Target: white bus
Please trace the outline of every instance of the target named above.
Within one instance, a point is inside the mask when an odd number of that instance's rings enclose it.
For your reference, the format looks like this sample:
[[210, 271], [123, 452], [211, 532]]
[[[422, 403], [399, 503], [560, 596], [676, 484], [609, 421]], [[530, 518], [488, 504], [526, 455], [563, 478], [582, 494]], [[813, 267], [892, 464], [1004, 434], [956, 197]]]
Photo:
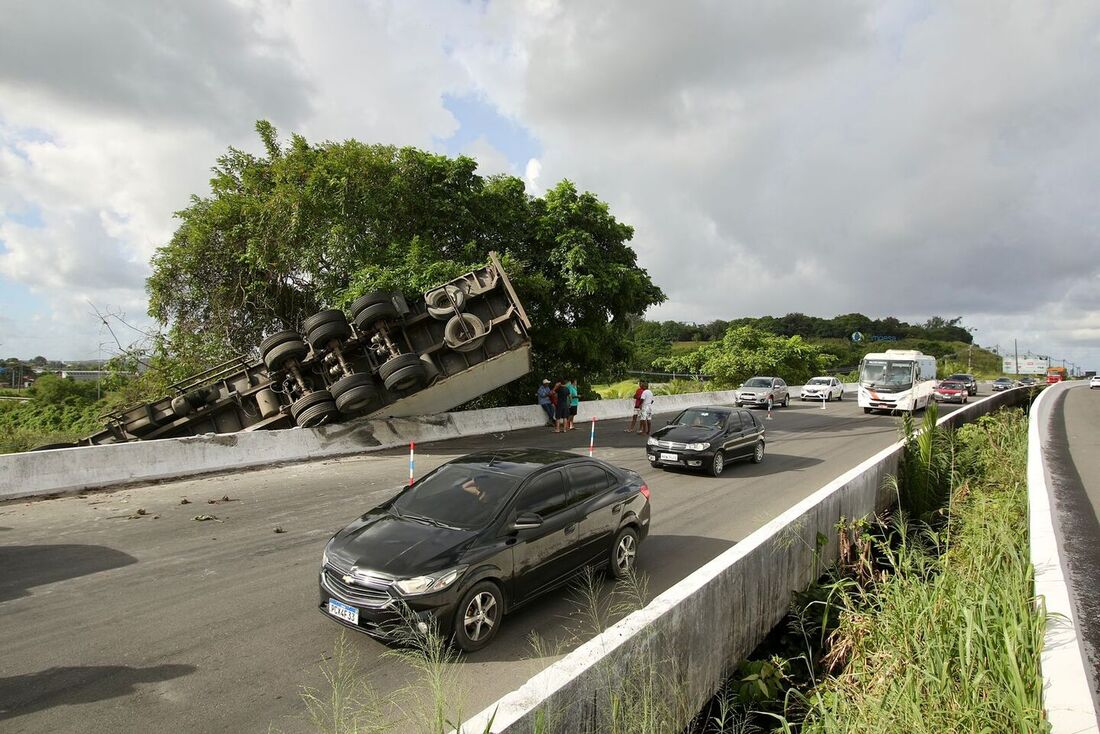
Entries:
[[932, 395], [936, 380], [936, 358], [914, 350], [888, 350], [881, 353], [867, 353], [860, 364], [858, 402], [866, 414], [876, 410], [913, 412], [924, 408], [933, 400]]

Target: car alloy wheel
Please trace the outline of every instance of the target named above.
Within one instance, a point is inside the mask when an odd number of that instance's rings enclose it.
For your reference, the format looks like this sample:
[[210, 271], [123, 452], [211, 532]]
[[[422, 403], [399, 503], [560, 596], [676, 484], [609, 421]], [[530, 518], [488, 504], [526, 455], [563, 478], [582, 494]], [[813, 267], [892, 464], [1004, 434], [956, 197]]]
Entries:
[[498, 629], [503, 606], [499, 588], [491, 582], [485, 581], [475, 585], [467, 592], [456, 611], [454, 639], [457, 646], [464, 651], [470, 652], [478, 650], [489, 644]]
[[637, 532], [628, 527], [622, 529], [616, 537], [611, 554], [611, 573], [617, 579], [622, 579], [634, 570], [638, 543]]
[[724, 469], [724, 457], [722, 452], [720, 449], [715, 452], [710, 468], [710, 474], [715, 477], [719, 477]]
[[763, 442], [758, 441], [755, 447], [754, 452], [752, 459], [752, 462], [758, 464], [762, 462], [764, 457], [764, 446]]

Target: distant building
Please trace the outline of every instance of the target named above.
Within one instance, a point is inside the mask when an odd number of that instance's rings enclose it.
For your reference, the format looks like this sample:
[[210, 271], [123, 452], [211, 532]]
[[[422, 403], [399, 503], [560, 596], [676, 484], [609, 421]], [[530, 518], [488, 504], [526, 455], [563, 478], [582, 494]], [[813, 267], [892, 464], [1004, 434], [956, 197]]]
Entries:
[[95, 382], [107, 377], [111, 374], [109, 371], [101, 370], [62, 370], [59, 375], [64, 379], [71, 379], [78, 382]]

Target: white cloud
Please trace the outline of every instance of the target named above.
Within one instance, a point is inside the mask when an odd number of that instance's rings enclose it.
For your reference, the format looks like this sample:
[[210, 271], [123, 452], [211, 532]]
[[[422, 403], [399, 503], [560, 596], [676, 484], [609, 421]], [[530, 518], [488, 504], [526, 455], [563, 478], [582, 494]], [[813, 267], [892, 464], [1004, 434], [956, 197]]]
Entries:
[[[640, 261], [671, 298], [651, 316], [699, 321], [796, 310], [825, 316], [852, 311], [910, 318], [963, 315], [984, 343], [1003, 342], [1016, 332], [1036, 351], [1084, 353], [1100, 326], [1095, 172], [1100, 164], [1100, 48], [1095, 37], [1100, 8], [1089, 2], [925, 5], [921, 3], [684, 3], [531, 1], [513, 3], [415, 5], [377, 1], [315, 4], [297, 0], [179, 4], [95, 2], [12, 6], [0, 31], [0, 219], [7, 252], [0, 252], [0, 272], [63, 305], [73, 292], [140, 305], [140, 267], [175, 228], [170, 214], [204, 189], [209, 167], [227, 145], [258, 148], [252, 125], [260, 117], [312, 139], [350, 139], [430, 147], [452, 135], [460, 123], [443, 105], [443, 96], [474, 94], [534, 134], [542, 151], [521, 172], [531, 192], [564, 177], [599, 194], [635, 232]], [[514, 170], [490, 138], [480, 137], [466, 148], [488, 173]], [[15, 223], [21, 212], [39, 210], [43, 231]], [[35, 247], [51, 257], [42, 267], [31, 267]]]
[[524, 177], [527, 191], [533, 195], [537, 195], [541, 193], [540, 180], [542, 167], [540, 161], [536, 158], [530, 158], [525, 167]]

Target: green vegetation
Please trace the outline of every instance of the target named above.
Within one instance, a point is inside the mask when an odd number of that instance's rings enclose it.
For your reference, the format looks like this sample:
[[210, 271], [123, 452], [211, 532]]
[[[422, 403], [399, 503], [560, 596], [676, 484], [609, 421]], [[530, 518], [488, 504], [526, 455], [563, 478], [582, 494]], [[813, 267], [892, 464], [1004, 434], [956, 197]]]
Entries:
[[[780, 317], [742, 318], [731, 321], [718, 320], [702, 325], [670, 321], [660, 322], [638, 321], [632, 324], [631, 333], [633, 348], [632, 370], [652, 370], [662, 359], [686, 355], [709, 343], [722, 340], [730, 328], [749, 327], [782, 337], [798, 336], [837, 358], [833, 366], [854, 368], [864, 353], [892, 348], [917, 349], [940, 358], [949, 356], [965, 365], [972, 336], [968, 330], [960, 325], [961, 317], [947, 320], [935, 315], [921, 325], [910, 324], [891, 318], [874, 320], [860, 314], [849, 314], [826, 319], [795, 313]], [[974, 366], [984, 375], [1000, 375], [1001, 361], [994, 355], [983, 351], [988, 363], [978, 364], [976, 355]], [[851, 335], [857, 331], [864, 335], [864, 341], [857, 344], [851, 341]], [[888, 337], [894, 341], [875, 341], [874, 337]]]
[[156, 251], [148, 284], [151, 313], [168, 331], [157, 352], [199, 368], [252, 348], [271, 330], [297, 327], [305, 317], [324, 307], [344, 307], [365, 292], [379, 288], [396, 289], [410, 296], [484, 264], [491, 249], [500, 252], [533, 325], [534, 373], [479, 401], [479, 405], [529, 403], [541, 377], [592, 379], [625, 364], [630, 354], [629, 321], [664, 299], [628, 244], [634, 229], [616, 220], [604, 202], [564, 180], [540, 197], [528, 196], [522, 180], [513, 176], [480, 176], [471, 157], [450, 158], [411, 148], [366, 144], [352, 140], [313, 144], [296, 134], [283, 146], [269, 122], [256, 124], [267, 154], [259, 157], [233, 148], [216, 161], [209, 197], [193, 197], [190, 206], [177, 214], [181, 222], [170, 243]]
[[907, 420], [905, 456], [894, 485], [902, 508], [889, 520], [840, 522], [841, 562], [823, 581], [798, 594], [786, 623], [743, 665], [704, 714], [711, 726], [699, 732], [745, 731], [714, 723], [729, 721], [763, 730], [817, 734], [937, 734], [941, 732], [1047, 732], [1041, 706], [1042, 681], [1038, 662], [1046, 616], [1034, 606], [1028, 549], [1026, 475], [1027, 417], [1020, 411], [1003, 411], [951, 432], [934, 429], [936, 411], [929, 409], [919, 434]]
[[[650, 389], [656, 395], [674, 395], [701, 392], [715, 389], [710, 384], [692, 380], [671, 380], [664, 383], [650, 382]], [[629, 379], [610, 384], [594, 385], [592, 390], [603, 399], [617, 399], [632, 398], [639, 384], [638, 379]]]
[[32, 387], [22, 392], [30, 401], [0, 401], [0, 453], [23, 451], [48, 444], [72, 442], [81, 436], [99, 429], [101, 425], [98, 420], [106, 403], [97, 397], [98, 391], [96, 383], [83, 383], [48, 374], [39, 377]]
[[705, 343], [694, 351], [657, 360], [657, 366], [667, 370], [714, 377], [714, 386], [719, 389], [734, 387], [754, 375], [780, 375], [791, 384], [801, 384], [816, 375], [824, 373], [835, 361], [835, 357], [797, 336], [781, 337], [751, 326], [730, 326], [721, 341]]

